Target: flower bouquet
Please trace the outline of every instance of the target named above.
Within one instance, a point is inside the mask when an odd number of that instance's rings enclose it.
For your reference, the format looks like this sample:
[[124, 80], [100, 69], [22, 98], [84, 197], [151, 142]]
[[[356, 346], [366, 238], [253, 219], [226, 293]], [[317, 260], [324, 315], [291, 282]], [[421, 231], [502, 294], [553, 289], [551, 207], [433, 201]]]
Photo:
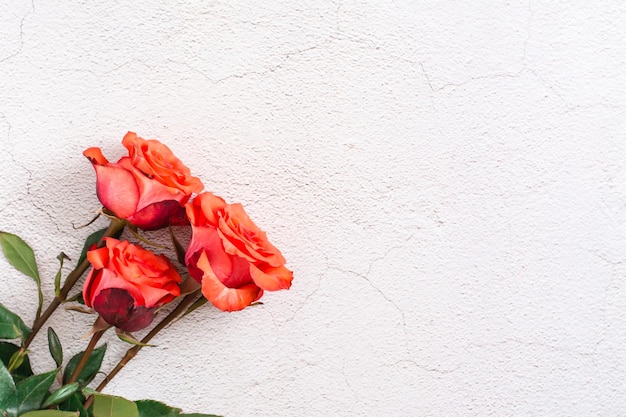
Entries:
[[[8, 263], [36, 281], [38, 290], [38, 306], [32, 326], [27, 326], [21, 318], [0, 303], [0, 415], [4, 417], [112, 417], [151, 417], [204, 416], [208, 414], [182, 414], [181, 410], [153, 400], [134, 401], [100, 393], [103, 389], [132, 358], [159, 332], [176, 320], [209, 302], [221, 311], [237, 311], [258, 303], [264, 292], [290, 288], [293, 275], [280, 251], [269, 242], [265, 233], [252, 222], [241, 204], [231, 204], [209, 192], [203, 192], [203, 184], [165, 145], [156, 140], [145, 140], [130, 131], [121, 141], [129, 153], [116, 162], [109, 162], [98, 148], [88, 148], [84, 153], [95, 169], [97, 195], [103, 207], [93, 222], [101, 216], [109, 218], [109, 225], [88, 236], [74, 269], [62, 280], [65, 264], [71, 259], [62, 252], [58, 257], [59, 269], [54, 279], [54, 296], [45, 310], [40, 276], [33, 250], [16, 234], [0, 231], [0, 244]], [[97, 314], [86, 349], [66, 361], [59, 338], [52, 327], [46, 327], [46, 322], [61, 304], [67, 309]], [[100, 371], [107, 344], [98, 346], [100, 337], [112, 328], [123, 342], [130, 344], [129, 349], [112, 370], [104, 370], [106, 376], [95, 388], [90, 385]], [[34, 375], [29, 358], [29, 346], [45, 327], [49, 350], [57, 368]], [[168, 231], [172, 249], [152, 243], [147, 233]], [[191, 241], [185, 246], [177, 238], [177, 228], [191, 228]], [[87, 272], [82, 289], [71, 292]], [[140, 339], [133, 334], [149, 328], [149, 332]]]

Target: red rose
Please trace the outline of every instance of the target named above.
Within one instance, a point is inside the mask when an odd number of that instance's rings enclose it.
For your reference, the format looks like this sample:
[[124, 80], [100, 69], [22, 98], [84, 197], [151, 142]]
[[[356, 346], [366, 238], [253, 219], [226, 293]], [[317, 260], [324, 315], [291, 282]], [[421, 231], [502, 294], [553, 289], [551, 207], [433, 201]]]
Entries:
[[131, 332], [143, 329], [152, 322], [156, 308], [171, 301], [181, 293], [178, 285], [182, 280], [175, 268], [164, 255], [157, 255], [127, 241], [119, 241], [113, 238], [106, 238], [106, 247], [89, 251], [87, 257], [93, 267], [86, 280], [83, 290], [83, 296], [86, 305], [95, 309], [106, 322], [122, 330]]
[[191, 223], [193, 232], [191, 241], [186, 253], [185, 259], [190, 275], [202, 285], [202, 293], [214, 305], [221, 310], [226, 311], [241, 310], [260, 298], [265, 290], [271, 291], [290, 288], [293, 275], [284, 265], [286, 261], [278, 249], [268, 241], [265, 233], [252, 222], [240, 204], [226, 204], [224, 200], [207, 192], [199, 195], [186, 206], [187, 214]]
[[172, 224], [185, 224], [186, 220], [183, 207], [193, 193], [199, 193], [203, 188], [201, 181], [196, 177], [191, 176], [189, 168], [176, 158], [168, 147], [156, 140], [144, 140], [132, 132], [128, 132], [121, 143], [128, 149], [129, 155], [120, 159], [117, 163], [110, 163], [103, 155], [100, 148], [92, 147], [82, 153], [92, 162], [97, 176], [97, 195], [102, 204], [116, 215], [143, 229], [152, 230]]

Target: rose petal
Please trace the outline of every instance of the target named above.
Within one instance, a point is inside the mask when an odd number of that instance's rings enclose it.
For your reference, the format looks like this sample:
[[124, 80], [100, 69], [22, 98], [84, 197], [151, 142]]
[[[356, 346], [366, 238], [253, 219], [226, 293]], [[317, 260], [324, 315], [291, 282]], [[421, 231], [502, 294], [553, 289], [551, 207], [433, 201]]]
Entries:
[[275, 267], [284, 265], [286, 261], [278, 249], [269, 242], [265, 233], [251, 220], [240, 203], [227, 205], [224, 209], [224, 217], [219, 219], [219, 229], [223, 239], [225, 240], [224, 244], [226, 251], [230, 254], [244, 257], [252, 262], [263, 261]]
[[101, 149], [96, 147], [91, 147], [93, 148], [89, 148], [83, 152], [83, 155], [89, 159], [92, 164], [103, 165], [104, 165], [108, 164], [108, 160], [103, 156]]
[[121, 218], [126, 218], [134, 214], [139, 200], [139, 190], [133, 175], [126, 169], [114, 166], [93, 165], [97, 175], [97, 194], [100, 201], [105, 207], [113, 212], [117, 216]]
[[86, 279], [85, 283], [83, 287], [83, 299], [87, 307], [92, 307], [92, 301], [98, 288], [99, 280], [100, 282], [101, 269], [92, 268], [89, 273]]
[[267, 267], [262, 270], [250, 263], [250, 274], [256, 285], [264, 290], [271, 291], [275, 291], [283, 289], [290, 289], [294, 273], [283, 266], [277, 267]]
[[197, 267], [204, 271], [204, 275], [202, 281], [202, 293], [214, 306], [223, 311], [237, 311], [243, 309], [257, 299], [262, 290], [254, 284], [249, 284], [239, 288], [228, 288], [219, 280], [213, 271], [205, 253], [203, 253], [199, 257]]
[[156, 180], [149, 177], [136, 167], [132, 163], [129, 157], [123, 157], [118, 163], [119, 166], [124, 168], [132, 174], [136, 183], [139, 188], [139, 200], [135, 209], [138, 211], [152, 204], [163, 201], [173, 200], [185, 205], [190, 195], [176, 188], [168, 186]]
[[91, 250], [87, 252], [87, 258], [93, 267], [97, 269], [103, 269], [108, 262], [109, 258], [109, 249], [106, 247], [97, 249]]
[[[222, 246], [222, 242], [217, 233], [216, 229], [209, 227], [192, 227], [192, 239], [187, 250], [186, 259], [186, 264], [191, 267], [190, 272], [191, 274], [193, 267], [197, 267], [197, 260], [201, 253], [206, 252], [207, 258], [212, 266], [212, 269], [218, 278], [224, 282], [231, 274], [233, 270], [233, 265], [232, 258], [224, 250]], [[197, 278], [197, 272], [191, 276], [200, 282], [201, 276]], [[190, 258], [196, 254], [194, 261]]]
[[176, 296], [180, 295], [180, 291], [178, 285], [169, 285], [168, 288], [157, 288], [143, 285], [138, 287], [138, 291], [142, 294], [144, 300], [143, 305], [148, 308], [158, 306], [166, 302], [173, 300]]
[[209, 192], [205, 192], [196, 197], [193, 203], [196, 203], [196, 199], [205, 218], [205, 224], [213, 226], [217, 226], [219, 219], [218, 215], [226, 206], [226, 202], [222, 198], [215, 195]]
[[116, 288], [126, 290], [136, 301], [137, 305], [145, 305], [145, 301], [143, 295], [137, 286], [124, 279], [123, 277], [118, 276], [115, 272], [108, 269], [103, 269], [101, 274], [99, 276], [99, 281], [92, 297], [92, 303], [94, 297], [97, 297], [99, 292], [105, 289]]
[[145, 174], [166, 186], [178, 189], [187, 195], [201, 192], [204, 187], [199, 178], [191, 176], [191, 172], [189, 168], [182, 163], [165, 144], [153, 139], [147, 140], [137, 136], [134, 132], [128, 132], [123, 139], [122, 143], [128, 150], [132, 165]]

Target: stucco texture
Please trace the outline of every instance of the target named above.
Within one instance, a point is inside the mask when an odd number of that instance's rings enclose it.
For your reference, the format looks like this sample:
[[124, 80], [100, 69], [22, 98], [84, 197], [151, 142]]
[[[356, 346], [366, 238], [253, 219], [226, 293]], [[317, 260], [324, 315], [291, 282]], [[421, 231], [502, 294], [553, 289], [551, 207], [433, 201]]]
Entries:
[[[111, 160], [122, 156], [121, 138], [128, 130], [166, 143], [215, 194], [243, 205], [286, 258], [295, 275], [292, 290], [265, 294], [264, 305], [226, 314], [206, 305], [161, 333], [104, 390], [133, 399], [152, 398], [182, 407], [186, 412], [207, 412], [231, 416], [626, 416], [625, 124], [626, 7], [623, 1], [438, 2], [374, 1], [34, 1], [13, 0], [0, 3], [0, 229], [21, 235], [37, 254], [47, 302], [51, 295], [58, 254], [62, 249], [75, 261], [85, 235], [104, 225], [103, 221], [80, 230], [98, 208], [92, 168], [81, 151], [98, 145]], [[35, 284], [0, 259], [0, 301], [30, 322], [36, 307]], [[66, 348], [66, 357], [84, 348], [92, 317], [60, 310], [50, 320]], [[33, 345], [34, 370], [45, 371], [54, 367], [43, 334]], [[128, 347], [110, 332], [103, 338], [110, 346], [102, 371], [107, 372]]]

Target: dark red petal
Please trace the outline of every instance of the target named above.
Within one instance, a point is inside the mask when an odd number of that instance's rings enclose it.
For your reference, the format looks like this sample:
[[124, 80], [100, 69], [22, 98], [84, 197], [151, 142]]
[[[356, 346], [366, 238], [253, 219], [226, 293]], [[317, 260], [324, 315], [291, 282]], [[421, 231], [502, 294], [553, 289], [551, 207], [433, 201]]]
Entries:
[[93, 307], [102, 317], [106, 322], [122, 330], [130, 332], [141, 330], [149, 326], [155, 317], [155, 308], [148, 308], [141, 306], [134, 306], [135, 302], [133, 298], [127, 291], [115, 288], [109, 288], [101, 291], [95, 298], [93, 302]]
[[189, 224], [184, 207], [174, 200], [168, 200], [149, 205], [133, 215], [127, 218], [128, 221], [140, 228], [146, 230], [156, 230], [168, 226], [169, 224], [176, 225], [184, 225]]

